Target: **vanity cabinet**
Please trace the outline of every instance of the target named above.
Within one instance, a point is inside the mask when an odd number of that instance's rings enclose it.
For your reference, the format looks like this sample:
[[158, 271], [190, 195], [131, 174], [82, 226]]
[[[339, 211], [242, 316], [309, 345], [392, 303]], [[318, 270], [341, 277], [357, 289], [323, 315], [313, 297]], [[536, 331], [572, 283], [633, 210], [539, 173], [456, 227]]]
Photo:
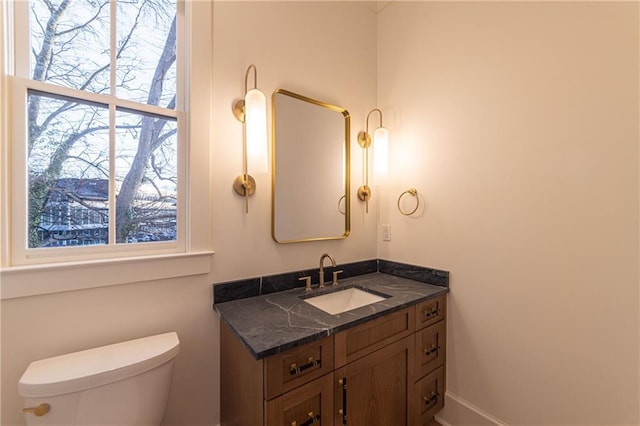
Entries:
[[444, 370], [446, 340], [446, 296], [443, 295], [360, 324], [314, 342], [304, 344], [260, 360], [254, 358], [225, 323], [221, 324], [221, 425], [301, 426], [314, 425], [390, 426], [426, 425], [436, 412], [443, 407], [445, 375]]

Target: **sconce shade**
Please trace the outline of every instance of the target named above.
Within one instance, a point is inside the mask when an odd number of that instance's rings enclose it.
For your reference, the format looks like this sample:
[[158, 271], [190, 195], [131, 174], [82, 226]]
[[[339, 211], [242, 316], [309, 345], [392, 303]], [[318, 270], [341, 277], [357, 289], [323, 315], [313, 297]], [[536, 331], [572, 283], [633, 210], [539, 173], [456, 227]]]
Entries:
[[374, 131], [373, 140], [373, 181], [374, 185], [381, 185], [385, 184], [388, 178], [389, 170], [389, 133], [387, 129], [383, 127], [379, 127]]
[[247, 154], [248, 172], [256, 174], [267, 173], [268, 169], [267, 144], [267, 125], [266, 96], [259, 90], [254, 88], [247, 91], [245, 98], [245, 118], [246, 132]]

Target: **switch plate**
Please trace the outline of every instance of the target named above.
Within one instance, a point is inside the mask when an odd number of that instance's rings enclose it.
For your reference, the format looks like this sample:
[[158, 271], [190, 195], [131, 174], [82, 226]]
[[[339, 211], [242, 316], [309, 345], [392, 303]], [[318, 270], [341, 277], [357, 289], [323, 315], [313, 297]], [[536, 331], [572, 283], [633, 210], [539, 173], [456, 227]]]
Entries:
[[382, 226], [382, 240], [385, 241], [391, 241], [391, 226], [387, 224], [383, 225]]

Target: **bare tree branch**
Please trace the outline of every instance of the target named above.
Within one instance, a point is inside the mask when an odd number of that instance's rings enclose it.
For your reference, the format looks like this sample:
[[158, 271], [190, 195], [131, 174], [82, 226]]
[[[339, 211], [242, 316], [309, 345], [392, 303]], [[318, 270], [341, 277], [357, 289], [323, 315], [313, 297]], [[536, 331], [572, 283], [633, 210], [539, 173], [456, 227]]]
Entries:
[[[137, 151], [133, 163], [122, 184], [116, 204], [116, 241], [122, 241], [125, 237], [125, 230], [128, 225], [127, 216], [144, 175], [146, 162], [152, 152], [153, 140], [158, 137], [167, 120], [155, 120], [151, 117], [144, 117]], [[165, 76], [176, 58], [176, 20], [174, 16], [164, 47], [151, 84], [147, 104], [158, 105], [161, 98], [163, 84]]]
[[[97, 132], [105, 132], [109, 127], [103, 121], [104, 110], [100, 108], [83, 108], [85, 101], [58, 97], [63, 102], [51, 102], [57, 95], [29, 97], [28, 111], [29, 155], [37, 142], [36, 160], [43, 158], [42, 168], [29, 169], [29, 243], [32, 248], [38, 246], [38, 229], [46, 233], [46, 229], [40, 227], [45, 198], [56, 190], [56, 183], [69, 163], [75, 168], [72, 176], [87, 176], [87, 180], [109, 175], [104, 157], [106, 152], [91, 145], [90, 137]], [[123, 181], [116, 202], [116, 241], [121, 242], [143, 222], [158, 221], [175, 222], [175, 207], [167, 206], [167, 200], [175, 202], [175, 198], [163, 194], [162, 180], [175, 182], [175, 176], [164, 176], [171, 167], [166, 158], [175, 154], [170, 149], [164, 150], [163, 145], [178, 133], [176, 129], [166, 130], [167, 124], [174, 119], [141, 114], [141, 121], [117, 125], [117, 129], [128, 131], [137, 143], [136, 155], [124, 154], [132, 163]], [[33, 80], [46, 81], [98, 93], [110, 90], [107, 73], [111, 64], [100, 64], [89, 57], [76, 62], [72, 59], [78, 56], [77, 45], [103, 36], [104, 22], [101, 17], [109, 0], [87, 0], [94, 9], [79, 24], [76, 18], [83, 15], [68, 13], [74, 0], [40, 0], [49, 11], [48, 21], [36, 15], [41, 40], [32, 53], [35, 59], [32, 75]], [[149, 13], [155, 13], [155, 20], [165, 22], [167, 10], [161, 1], [142, 0], [136, 3], [136, 15], [129, 18], [131, 25], [119, 41], [115, 55], [118, 60], [118, 82], [112, 83], [131, 92], [141, 91], [139, 81], [141, 60], [129, 53], [129, 47], [135, 48], [140, 37], [136, 35], [150, 17]], [[148, 105], [158, 105], [165, 102], [164, 85], [176, 59], [176, 21], [174, 15], [146, 95]], [[143, 183], [152, 187], [156, 193], [151, 203], [142, 202], [138, 192]], [[66, 194], [69, 199], [88, 209], [97, 209], [78, 194]], [[175, 93], [168, 102], [168, 108], [175, 109]], [[49, 234], [42, 234], [47, 238], [54, 238]], [[44, 8], [40, 6], [39, 11], [45, 14]], [[79, 216], [68, 220], [81, 220]], [[160, 149], [157, 158], [153, 153]], [[66, 15], [73, 19], [62, 19]]]
[[89, 20], [82, 24], [71, 28], [67, 30], [59, 32], [55, 35], [60, 36], [65, 35], [65, 34], [78, 31], [86, 28], [98, 18], [101, 13], [103, 8], [110, 3], [107, 1], [101, 4], [96, 12]]

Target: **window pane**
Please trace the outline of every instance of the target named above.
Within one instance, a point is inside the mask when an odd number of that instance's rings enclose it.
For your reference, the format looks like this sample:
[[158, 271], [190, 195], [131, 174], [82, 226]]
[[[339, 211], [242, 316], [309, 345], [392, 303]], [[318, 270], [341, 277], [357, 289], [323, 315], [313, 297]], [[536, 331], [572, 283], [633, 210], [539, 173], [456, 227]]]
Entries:
[[31, 68], [32, 80], [45, 81], [63, 86], [99, 93], [109, 93], [110, 36], [109, 7], [109, 0], [82, 0], [76, 3], [64, 0], [30, 0], [30, 27], [32, 51]]
[[28, 234], [29, 248], [103, 244], [108, 243], [108, 145], [108, 109], [103, 105], [82, 102], [76, 99], [55, 96], [29, 90], [28, 97], [28, 195], [29, 201]]
[[[32, 79], [106, 96], [90, 96], [99, 103], [82, 99], [84, 95], [70, 92], [72, 97], [49, 93], [59, 91], [53, 87], [28, 90], [27, 109], [28, 153], [28, 248], [161, 241], [175, 241], [177, 237], [177, 118], [142, 112], [136, 107], [120, 108], [123, 103], [119, 98], [170, 109], [176, 109], [176, 0], [29, 0], [29, 21]], [[108, 114], [117, 110], [115, 118]], [[111, 40], [116, 40], [112, 51]]]
[[117, 135], [116, 148], [116, 243], [128, 243], [176, 240], [176, 229], [177, 215], [176, 208], [177, 186], [177, 124], [175, 119], [145, 114], [119, 109], [116, 118]]
[[117, 36], [118, 56], [116, 65], [117, 91], [118, 97], [171, 109], [175, 109], [176, 81], [176, 0], [154, 0], [146, 1], [117, 2]]

